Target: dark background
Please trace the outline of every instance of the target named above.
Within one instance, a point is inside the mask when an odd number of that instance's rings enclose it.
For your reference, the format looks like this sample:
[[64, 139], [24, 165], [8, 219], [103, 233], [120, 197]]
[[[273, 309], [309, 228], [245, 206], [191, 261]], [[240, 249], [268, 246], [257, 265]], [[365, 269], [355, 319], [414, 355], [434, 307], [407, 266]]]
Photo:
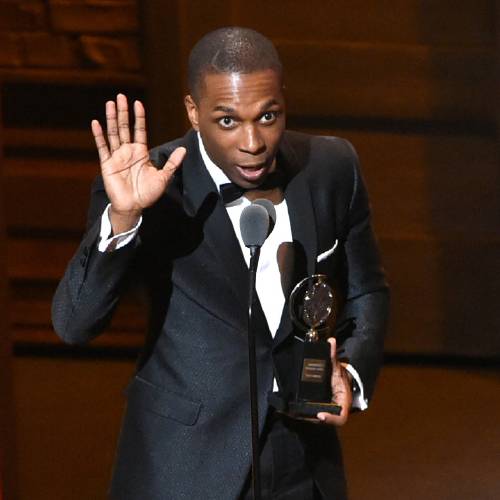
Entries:
[[354, 416], [342, 433], [353, 499], [404, 498], [494, 498], [500, 489], [500, 396], [499, 392], [500, 316], [497, 312], [500, 292], [500, 166], [498, 146], [500, 109], [500, 2], [496, 0], [353, 0], [266, 1], [0, 0], [0, 37], [2, 214], [0, 318], [8, 335], [1, 335], [0, 412], [6, 488], [11, 489], [8, 499], [104, 499], [123, 403], [121, 392], [133, 370], [135, 353], [142, 340], [144, 321], [134, 297], [126, 300], [109, 331], [86, 348], [67, 348], [58, 341], [50, 326], [50, 302], [55, 286], [84, 229], [90, 182], [99, 169], [88, 124], [92, 118], [104, 118], [104, 101], [119, 92], [146, 100], [151, 146], [183, 134], [187, 127], [182, 104], [188, 51], [201, 35], [220, 26], [236, 24], [257, 29], [274, 40], [285, 64], [289, 128], [347, 137], [358, 149], [371, 197], [375, 224], [393, 294], [393, 312], [380, 388], [368, 413]]

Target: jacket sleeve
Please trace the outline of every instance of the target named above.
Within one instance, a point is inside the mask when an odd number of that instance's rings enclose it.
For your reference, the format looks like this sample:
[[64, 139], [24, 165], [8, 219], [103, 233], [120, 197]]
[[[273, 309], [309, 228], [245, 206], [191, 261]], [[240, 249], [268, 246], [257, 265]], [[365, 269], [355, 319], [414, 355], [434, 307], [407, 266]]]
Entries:
[[376, 380], [383, 358], [383, 346], [389, 315], [389, 291], [381, 263], [376, 240], [372, 229], [370, 208], [366, 188], [359, 168], [357, 156], [353, 148], [349, 145], [352, 151], [353, 183], [352, 195], [345, 222], [345, 235], [344, 258], [346, 300], [338, 324], [340, 330], [345, 328], [344, 332], [340, 332], [337, 336], [340, 346], [339, 357], [345, 357], [358, 373], [364, 386], [365, 398], [367, 402], [372, 396]]
[[52, 304], [52, 320], [55, 331], [63, 341], [72, 344], [83, 344], [95, 337], [106, 327], [118, 302], [123, 286], [124, 279], [135, 255], [139, 241], [138, 237], [129, 245], [110, 253], [98, 252], [97, 246], [100, 229], [100, 220], [108, 201], [101, 178], [97, 177], [92, 187], [91, 200], [88, 215], [87, 231], [78, 249], [68, 265], [55, 293]]

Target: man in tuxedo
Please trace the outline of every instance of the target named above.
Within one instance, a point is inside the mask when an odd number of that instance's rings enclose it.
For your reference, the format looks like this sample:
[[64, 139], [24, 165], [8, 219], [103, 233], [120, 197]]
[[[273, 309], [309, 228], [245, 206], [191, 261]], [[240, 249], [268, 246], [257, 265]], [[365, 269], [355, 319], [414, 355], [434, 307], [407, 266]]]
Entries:
[[[87, 233], [67, 269], [54, 297], [53, 320], [56, 331], [67, 343], [86, 343], [105, 328], [127, 284], [140, 284], [146, 290], [150, 312], [148, 333], [135, 375], [127, 390], [128, 404], [121, 431], [110, 496], [119, 499], [250, 499], [249, 475], [251, 459], [247, 336], [248, 250], [243, 244], [238, 221], [242, 210], [256, 198], [267, 198], [276, 206], [277, 222], [262, 248], [257, 277], [253, 322], [256, 330], [257, 373], [263, 497], [277, 499], [346, 498], [341, 452], [334, 427], [345, 424], [352, 409], [365, 409], [372, 394], [381, 360], [388, 305], [388, 293], [371, 227], [368, 200], [354, 150], [345, 140], [286, 131], [281, 61], [271, 42], [257, 32], [241, 28], [222, 28], [203, 37], [192, 50], [189, 61], [189, 93], [184, 102], [192, 128], [185, 136], [148, 151], [144, 107], [137, 100], [134, 104], [135, 126], [131, 137], [127, 99], [121, 94], [106, 104], [107, 139], [98, 121], [91, 122], [101, 164], [101, 174], [93, 184]], [[303, 333], [294, 327], [287, 313], [289, 292], [300, 279], [315, 273], [326, 273], [342, 301], [334, 337], [329, 339], [334, 370], [331, 381], [333, 398], [343, 407], [340, 416], [320, 411], [312, 421], [302, 421], [276, 411], [269, 403], [272, 394], [286, 401], [298, 388]]]

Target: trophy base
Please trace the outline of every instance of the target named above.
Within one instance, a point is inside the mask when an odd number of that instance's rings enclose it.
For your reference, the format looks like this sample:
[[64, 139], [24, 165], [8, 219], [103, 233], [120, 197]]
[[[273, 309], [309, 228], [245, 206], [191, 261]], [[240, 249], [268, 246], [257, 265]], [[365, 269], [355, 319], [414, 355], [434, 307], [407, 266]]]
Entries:
[[288, 406], [288, 412], [292, 417], [296, 417], [315, 418], [318, 412], [325, 412], [330, 413], [336, 415], [340, 415], [342, 408], [341, 406], [335, 403], [326, 403], [307, 401], [297, 401], [293, 402], [290, 402]]

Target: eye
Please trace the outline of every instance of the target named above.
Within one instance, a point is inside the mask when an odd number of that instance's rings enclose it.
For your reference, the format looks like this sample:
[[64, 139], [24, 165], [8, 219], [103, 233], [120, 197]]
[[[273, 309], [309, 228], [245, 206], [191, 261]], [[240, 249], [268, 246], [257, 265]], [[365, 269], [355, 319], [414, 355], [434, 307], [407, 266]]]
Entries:
[[228, 116], [224, 116], [218, 120], [219, 125], [223, 128], [229, 129], [230, 128], [234, 127], [235, 123], [235, 121], [232, 117]]
[[276, 120], [277, 116], [277, 112], [272, 111], [268, 111], [263, 114], [260, 119], [260, 122], [264, 124], [270, 124], [274, 122]]

